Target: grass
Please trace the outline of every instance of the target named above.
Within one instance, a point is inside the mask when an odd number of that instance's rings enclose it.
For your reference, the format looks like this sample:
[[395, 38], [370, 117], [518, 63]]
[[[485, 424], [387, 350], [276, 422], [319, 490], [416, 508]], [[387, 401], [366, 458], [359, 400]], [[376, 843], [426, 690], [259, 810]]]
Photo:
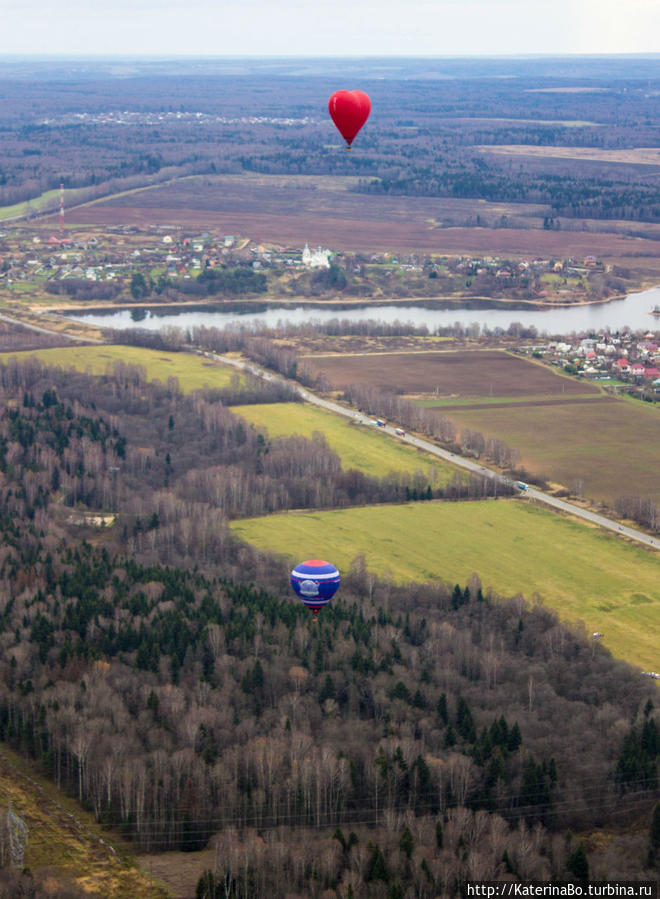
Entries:
[[[130, 847], [119, 839], [112, 841], [94, 820], [92, 815], [82, 810], [76, 802], [57, 790], [56, 786], [37, 773], [34, 767], [11, 750], [4, 744], [0, 744], [0, 806], [5, 809], [11, 800], [15, 811], [29, 827], [29, 839], [25, 856], [25, 865], [35, 872], [45, 867], [50, 874], [48, 882], [53, 888], [75, 882], [93, 896], [105, 899], [163, 899], [170, 895], [165, 889], [151, 883], [151, 877], [131, 866], [128, 857]], [[109, 847], [110, 843], [116, 851], [116, 856]]]
[[[0, 221], [27, 215], [30, 211], [39, 212], [47, 211], [49, 209], [53, 212], [57, 210], [59, 201], [60, 193], [60, 189], [53, 189], [43, 193], [40, 195], [29, 200], [8, 206], [0, 207]], [[78, 191], [69, 189], [64, 191], [64, 196], [65, 208], [69, 208], [72, 204], [76, 203], [79, 195]]]
[[583, 481], [582, 489], [586, 496], [613, 505], [619, 495], [647, 496], [660, 502], [660, 409], [649, 405], [612, 399], [611, 402], [557, 405], [549, 407], [515, 404], [506, 408], [446, 410], [458, 428], [477, 429], [486, 435], [499, 438], [520, 451], [526, 468], [570, 489], [577, 478]]
[[97, 375], [105, 374], [116, 362], [144, 366], [148, 380], [160, 380], [164, 385], [169, 378], [176, 378], [182, 391], [186, 393], [206, 386], [220, 388], [228, 387], [232, 378], [241, 376], [233, 369], [189, 353], [173, 353], [136, 347], [105, 345], [101, 346], [79, 346], [0, 354], [0, 362], [12, 357], [36, 356], [48, 364], [65, 369], [73, 368], [80, 371], [88, 371]]
[[[565, 395], [560, 393], [555, 395], [549, 394], [530, 396], [487, 396], [483, 397], [467, 396], [459, 396], [439, 397], [431, 399], [414, 399], [416, 405], [429, 408], [471, 405], [494, 404], [528, 405], [538, 402], [567, 399]], [[592, 392], [588, 394], [571, 394], [569, 399], [574, 400], [580, 399], [593, 400], [595, 396]]]
[[474, 572], [480, 576], [485, 590], [490, 587], [500, 595], [524, 594], [530, 600], [538, 595], [565, 620], [584, 621], [588, 632], [604, 632], [604, 644], [616, 656], [643, 668], [657, 668], [660, 639], [660, 559], [650, 552], [575, 521], [518, 501], [480, 501], [467, 503], [432, 502], [390, 506], [375, 506], [323, 512], [291, 513], [232, 522], [235, 534], [262, 549], [284, 554], [292, 560], [303, 558], [328, 558], [345, 572], [358, 554], [364, 554], [368, 567], [382, 575], [387, 572], [398, 582], [438, 580], [463, 586]]
[[308, 405], [292, 403], [234, 406], [234, 412], [259, 429], [266, 430], [270, 437], [301, 435], [309, 437], [317, 430], [325, 435], [328, 446], [340, 456], [343, 469], [355, 468], [368, 474], [381, 477], [392, 471], [414, 473], [421, 470], [435, 486], [447, 484], [454, 477], [455, 469], [434, 460], [413, 448], [386, 437], [372, 425], [359, 426], [351, 424], [344, 418]]

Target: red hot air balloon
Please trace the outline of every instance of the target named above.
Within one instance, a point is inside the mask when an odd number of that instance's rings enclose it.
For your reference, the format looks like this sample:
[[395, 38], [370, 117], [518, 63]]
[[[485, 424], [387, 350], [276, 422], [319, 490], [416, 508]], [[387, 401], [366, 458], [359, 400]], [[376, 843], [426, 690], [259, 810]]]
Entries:
[[330, 115], [334, 123], [347, 144], [347, 150], [350, 150], [352, 142], [368, 118], [371, 108], [371, 101], [367, 94], [359, 90], [350, 91], [344, 90], [338, 90], [330, 97], [328, 106]]

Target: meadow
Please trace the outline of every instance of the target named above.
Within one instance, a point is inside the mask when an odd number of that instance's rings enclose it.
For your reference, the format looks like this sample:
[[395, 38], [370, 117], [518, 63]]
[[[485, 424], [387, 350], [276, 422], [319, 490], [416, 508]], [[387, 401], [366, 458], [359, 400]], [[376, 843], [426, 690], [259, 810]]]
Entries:
[[49, 365], [66, 369], [72, 368], [97, 375], [111, 371], [116, 363], [144, 367], [148, 381], [158, 380], [165, 385], [170, 378], [175, 378], [184, 393], [205, 387], [222, 388], [229, 386], [233, 378], [240, 377], [234, 369], [189, 353], [176, 353], [129, 346], [104, 345], [100, 346], [76, 346], [0, 354], [0, 362], [12, 357], [37, 357]]
[[349, 423], [347, 419], [308, 405], [293, 403], [235, 406], [231, 410], [259, 429], [267, 431], [269, 437], [300, 435], [311, 438], [314, 432], [322, 432], [329, 447], [340, 456], [344, 470], [353, 468], [374, 476], [381, 477], [391, 472], [422, 472], [435, 487], [445, 485], [454, 477], [456, 470], [412, 448], [387, 437], [371, 425], [361, 426]]
[[283, 555], [291, 562], [307, 558], [328, 558], [346, 573], [356, 556], [363, 554], [369, 569], [382, 577], [390, 575], [396, 582], [438, 580], [463, 587], [475, 572], [480, 577], [485, 591], [489, 589], [502, 596], [523, 594], [527, 600], [543, 602], [567, 621], [584, 623], [588, 633], [604, 632], [603, 644], [616, 656], [644, 669], [657, 668], [660, 639], [660, 563], [656, 555], [593, 528], [519, 501], [481, 501], [465, 503], [432, 502], [390, 506], [376, 506], [322, 512], [292, 513], [232, 522], [236, 535], [260, 548]]

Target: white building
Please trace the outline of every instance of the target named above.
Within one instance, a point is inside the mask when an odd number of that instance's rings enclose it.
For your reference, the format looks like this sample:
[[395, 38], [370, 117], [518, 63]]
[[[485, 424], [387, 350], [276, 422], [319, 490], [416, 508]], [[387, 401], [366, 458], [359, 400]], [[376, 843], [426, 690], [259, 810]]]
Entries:
[[306, 243], [302, 253], [302, 263], [305, 267], [318, 268], [322, 267], [325, 268], [330, 268], [330, 258], [332, 254], [330, 250], [324, 250], [319, 246], [315, 251], [311, 251], [307, 243]]

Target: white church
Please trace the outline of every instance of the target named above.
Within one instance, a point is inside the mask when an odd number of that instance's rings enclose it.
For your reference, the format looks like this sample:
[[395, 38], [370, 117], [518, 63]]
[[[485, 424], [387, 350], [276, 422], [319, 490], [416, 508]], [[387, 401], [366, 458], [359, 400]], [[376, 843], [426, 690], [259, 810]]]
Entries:
[[309, 247], [307, 242], [302, 252], [302, 262], [303, 266], [313, 268], [330, 268], [330, 258], [332, 254], [330, 250], [324, 250], [320, 247], [313, 251]]

